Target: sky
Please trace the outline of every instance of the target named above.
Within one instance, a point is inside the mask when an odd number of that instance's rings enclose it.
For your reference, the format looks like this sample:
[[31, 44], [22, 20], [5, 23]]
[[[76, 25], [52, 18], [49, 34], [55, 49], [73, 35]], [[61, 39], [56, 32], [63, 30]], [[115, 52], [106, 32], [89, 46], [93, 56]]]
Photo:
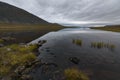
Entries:
[[49, 22], [55, 23], [68, 24], [102, 24], [100, 25], [107, 24], [120, 24], [120, 0], [0, 0], [0, 1], [8, 3], [23, 9], [43, 19]]

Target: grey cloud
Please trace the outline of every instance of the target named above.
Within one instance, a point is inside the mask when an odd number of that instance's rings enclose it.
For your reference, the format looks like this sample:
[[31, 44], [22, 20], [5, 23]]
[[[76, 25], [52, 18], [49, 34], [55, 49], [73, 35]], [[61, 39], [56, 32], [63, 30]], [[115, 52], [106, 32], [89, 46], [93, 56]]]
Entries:
[[120, 4], [119, 6], [120, 0], [0, 0], [1, 1], [6, 2], [8, 3], [16, 6], [26, 10], [50, 22], [65, 23], [69, 23], [73, 21], [74, 22], [96, 22], [100, 23], [101, 22], [114, 23], [118, 23], [120, 20]]

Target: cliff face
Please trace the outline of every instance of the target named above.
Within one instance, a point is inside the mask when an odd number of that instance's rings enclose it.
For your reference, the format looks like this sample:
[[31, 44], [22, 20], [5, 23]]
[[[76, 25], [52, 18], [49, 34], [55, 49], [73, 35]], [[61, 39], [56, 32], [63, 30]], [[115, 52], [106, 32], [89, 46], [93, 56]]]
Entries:
[[49, 23], [41, 19], [30, 13], [26, 11], [16, 7], [8, 4], [6, 3], [0, 2], [0, 22], [3, 23], [19, 23], [34, 24], [49, 24]]

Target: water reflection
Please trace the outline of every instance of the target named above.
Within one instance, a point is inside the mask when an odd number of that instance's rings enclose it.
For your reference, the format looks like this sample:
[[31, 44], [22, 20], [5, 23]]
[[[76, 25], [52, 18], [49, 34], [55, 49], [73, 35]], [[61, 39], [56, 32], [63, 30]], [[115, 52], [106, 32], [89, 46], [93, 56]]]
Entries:
[[[43, 46], [39, 48], [40, 53], [41, 53], [38, 58], [39, 59], [43, 62], [48, 63], [52, 63], [57, 64], [60, 70], [64, 70], [66, 68], [73, 67], [75, 66], [87, 73], [89, 77], [90, 75], [91, 77], [91, 79], [94, 80], [119, 80], [120, 78], [120, 49], [120, 33], [116, 33], [112, 32], [102, 31], [87, 29], [82, 29], [80, 30], [76, 28], [73, 29], [69, 28], [71, 29], [66, 29], [56, 32], [51, 32], [39, 38], [32, 42], [32, 43], [36, 43], [40, 40], [47, 40], [47, 41]], [[79, 31], [76, 33], [74, 32]], [[38, 75], [37, 73], [36, 75]]]

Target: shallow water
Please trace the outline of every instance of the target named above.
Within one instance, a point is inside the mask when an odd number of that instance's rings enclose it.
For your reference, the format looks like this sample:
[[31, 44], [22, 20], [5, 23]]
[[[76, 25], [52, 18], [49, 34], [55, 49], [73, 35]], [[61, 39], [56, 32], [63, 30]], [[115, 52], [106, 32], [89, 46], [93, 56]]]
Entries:
[[[41, 40], [47, 40], [47, 43], [43, 45], [43, 46], [39, 48], [40, 53], [41, 53], [38, 57], [38, 59], [42, 60], [42, 62], [50, 63], [54, 63], [58, 65], [60, 69], [63, 69], [71, 67], [77, 67], [85, 72], [89, 76], [91, 80], [120, 80], [120, 41], [120, 33], [106, 31], [94, 30], [87, 28], [89, 29], [72, 28], [68, 28], [55, 32], [51, 32], [31, 42], [32, 43], [36, 43]], [[99, 43], [97, 42], [101, 42], [109, 46], [95, 47], [91, 46], [92, 43]], [[72, 57], [75, 57], [80, 60], [78, 64], [73, 63], [68, 59]], [[74, 44], [74, 40], [80, 40], [81, 42], [79, 45], [75, 43]], [[34, 77], [38, 75], [36, 74], [40, 74], [40, 73], [38, 70], [35, 75], [34, 73]], [[113, 47], [108, 47], [112, 45]], [[43, 80], [45, 78], [44, 76]], [[39, 68], [37, 69], [39, 70]], [[47, 80], [47, 78], [45, 79]]]

